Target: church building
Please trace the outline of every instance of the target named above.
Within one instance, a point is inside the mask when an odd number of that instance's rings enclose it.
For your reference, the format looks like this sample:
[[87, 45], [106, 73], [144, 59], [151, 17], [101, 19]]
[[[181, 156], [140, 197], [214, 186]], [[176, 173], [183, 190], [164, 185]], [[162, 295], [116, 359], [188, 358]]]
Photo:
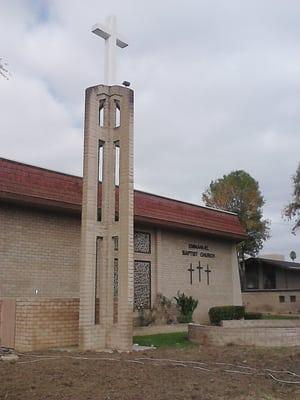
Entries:
[[[23, 351], [66, 346], [78, 345], [80, 245], [82, 190], [82, 178], [0, 158], [0, 344]], [[236, 244], [246, 238], [246, 234], [235, 214], [192, 204], [140, 191], [134, 190], [134, 306], [133, 313], [139, 308], [150, 309], [158, 293], [172, 299], [179, 291], [198, 299], [199, 303], [194, 315], [194, 321], [207, 322], [209, 307], [221, 305], [242, 305], [239, 277]], [[118, 258], [118, 240], [114, 244], [114, 254]], [[101, 184], [99, 184], [99, 199], [101, 199]]]

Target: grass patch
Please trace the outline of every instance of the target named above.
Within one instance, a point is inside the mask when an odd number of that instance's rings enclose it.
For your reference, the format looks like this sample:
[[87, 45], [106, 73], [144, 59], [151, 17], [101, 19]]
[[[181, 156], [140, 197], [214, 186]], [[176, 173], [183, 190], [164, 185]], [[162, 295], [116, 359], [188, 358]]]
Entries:
[[186, 348], [195, 345], [189, 341], [187, 332], [173, 332], [175, 333], [159, 334], [143, 336], [136, 336], [133, 338], [133, 342], [142, 346], [153, 346], [159, 348], [171, 347], [180, 348]]
[[300, 317], [296, 315], [278, 315], [264, 314], [262, 318], [262, 319], [267, 320], [296, 320], [300, 319]]

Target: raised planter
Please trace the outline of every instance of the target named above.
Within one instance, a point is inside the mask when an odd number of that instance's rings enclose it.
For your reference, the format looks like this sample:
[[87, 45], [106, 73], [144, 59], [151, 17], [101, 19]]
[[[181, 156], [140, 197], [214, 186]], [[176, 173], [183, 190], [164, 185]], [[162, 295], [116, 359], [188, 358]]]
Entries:
[[275, 320], [269, 319], [261, 319], [257, 320], [227, 320], [222, 321], [222, 326], [228, 328], [241, 328], [239, 327], [246, 328], [254, 328], [258, 327], [263, 328], [276, 328], [299, 327], [300, 329], [300, 319], [273, 319]]
[[227, 345], [231, 344], [240, 345], [248, 345], [270, 347], [281, 347], [300, 346], [300, 321], [296, 320], [236, 320], [234, 321], [223, 321], [223, 326], [211, 326], [195, 324], [188, 324], [188, 334], [190, 341], [204, 345]]

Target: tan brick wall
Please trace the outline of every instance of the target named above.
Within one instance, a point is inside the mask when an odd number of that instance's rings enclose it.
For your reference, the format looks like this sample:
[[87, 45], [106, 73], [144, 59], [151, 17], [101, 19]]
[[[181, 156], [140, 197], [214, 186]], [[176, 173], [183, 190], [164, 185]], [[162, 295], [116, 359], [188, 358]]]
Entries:
[[249, 328], [262, 327], [264, 328], [269, 327], [299, 327], [300, 329], [300, 319], [294, 319], [296, 320], [290, 319], [279, 319], [271, 320], [265, 319], [261, 319], [257, 320], [225, 320], [221, 322], [221, 325], [226, 328]]
[[[245, 306], [247, 311], [254, 312], [266, 312], [275, 313], [290, 314], [288, 313], [299, 314], [300, 312], [300, 290], [296, 291], [279, 291], [272, 291], [268, 292], [264, 291], [260, 292], [257, 291], [253, 292], [246, 292], [242, 294], [243, 302]], [[285, 302], [281, 303], [279, 300], [279, 296], [284, 296]], [[296, 302], [291, 302], [291, 296], [296, 296]]]
[[15, 348], [19, 351], [30, 351], [44, 349], [78, 345], [78, 332], [79, 310], [79, 299], [46, 299], [25, 298], [16, 300], [16, 317], [15, 340]]
[[[199, 235], [182, 235], [181, 233], [162, 231], [161, 244], [161, 259], [159, 263], [157, 272], [158, 276], [159, 289], [166, 297], [173, 298], [178, 290], [188, 295], [191, 295], [199, 300], [198, 306], [194, 314], [194, 321], [208, 322], [208, 311], [210, 307], [221, 305], [241, 305], [241, 294], [237, 275], [238, 273], [237, 268], [236, 254], [231, 243], [226, 241], [209, 239]], [[205, 258], [182, 255], [182, 250], [187, 249], [189, 243], [198, 243], [207, 245], [210, 251], [217, 256], [214, 258]], [[193, 285], [190, 284], [190, 276], [188, 269], [191, 262], [195, 270], [193, 273]], [[196, 268], [199, 260], [204, 268], [201, 273], [201, 282], [199, 282], [198, 270]], [[207, 284], [207, 274], [203, 271], [206, 269], [207, 263], [212, 271], [209, 276], [210, 284]]]
[[[0, 232], [0, 297], [33, 297], [35, 288], [40, 290], [35, 298], [79, 298], [79, 258], [80, 236], [80, 218], [59, 213], [52, 213], [18, 208], [1, 204], [0, 213], [0, 223], [2, 228]], [[134, 259], [151, 261], [151, 296], [153, 305], [156, 293], [160, 292], [171, 299], [180, 290], [199, 299], [199, 305], [195, 314], [195, 321], [207, 322], [207, 310], [214, 305], [239, 304], [240, 288], [234, 283], [234, 271], [237, 267], [233, 252], [233, 246], [230, 242], [210, 239], [200, 236], [151, 228], [137, 224], [134, 229], [151, 233], [151, 254], [134, 253]], [[187, 249], [188, 243], [198, 243], [207, 244], [212, 252], [216, 253], [216, 258], [207, 260], [212, 271], [210, 278], [210, 286], [206, 285], [206, 273], [202, 269], [202, 282], [198, 283], [198, 272], [195, 268], [199, 258], [205, 267], [207, 259], [182, 255], [182, 250]], [[190, 262], [193, 262], [194, 272], [193, 286], [191, 285], [188, 270]]]
[[[60, 213], [24, 209], [11, 205], [5, 205], [1, 203], [0, 212], [0, 226], [4, 228], [0, 230], [0, 297], [19, 297], [23, 296], [48, 297], [79, 297], [79, 257], [80, 235], [80, 218], [76, 216], [70, 216]], [[156, 258], [155, 229], [147, 228], [137, 225], [136, 230], [142, 230], [151, 234], [151, 254], [135, 253], [134, 259], [151, 261], [151, 272], [152, 304], [155, 298], [156, 276]], [[39, 293], [35, 296], [34, 289], [40, 289]]]
[[[220, 305], [241, 305], [241, 295], [238, 278], [237, 263], [235, 258], [235, 249], [232, 243], [220, 240], [216, 240], [208, 239], [203, 236], [171, 231], [156, 229], [151, 229], [141, 225], [137, 225], [134, 229], [151, 233], [151, 254], [134, 253], [134, 260], [143, 260], [151, 262], [151, 294], [152, 304], [155, 299], [156, 293], [161, 293], [174, 301], [174, 297], [178, 290], [186, 294], [191, 295], [199, 300], [199, 304], [194, 314], [195, 321], [208, 322], [208, 309], [213, 306]], [[203, 244], [208, 246], [211, 252], [215, 253], [216, 258], [206, 258], [190, 256], [182, 256], [182, 250], [187, 250], [190, 243], [195, 244]], [[193, 285], [190, 284], [190, 277], [188, 269], [191, 262], [195, 270], [193, 273]], [[207, 286], [207, 276], [204, 270], [208, 264], [212, 271], [210, 274], [210, 284]], [[201, 281], [200, 283], [197, 267], [199, 259], [203, 268], [201, 275]]]
[[269, 347], [300, 346], [300, 327], [264, 327], [251, 328], [247, 327], [243, 328], [229, 328], [206, 326], [205, 325], [189, 324], [188, 331], [189, 339], [193, 342], [205, 345], [226, 345], [230, 344], [243, 345], [249, 345]]
[[16, 303], [15, 299], [11, 298], [2, 298], [0, 301], [0, 346], [8, 347], [13, 349], [15, 342], [15, 323]]
[[37, 296], [48, 297], [79, 297], [79, 259], [80, 237], [80, 218], [58, 213], [35, 211], [19, 207], [7, 206], [1, 203], [0, 216], [0, 297], [35, 296], [34, 289], [40, 290]]

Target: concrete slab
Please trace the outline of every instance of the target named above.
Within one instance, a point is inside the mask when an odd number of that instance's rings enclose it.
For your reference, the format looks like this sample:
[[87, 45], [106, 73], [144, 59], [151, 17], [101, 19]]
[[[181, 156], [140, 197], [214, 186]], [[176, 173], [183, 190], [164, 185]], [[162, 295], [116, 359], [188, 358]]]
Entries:
[[11, 353], [11, 354], [2, 355], [0, 358], [1, 361], [8, 362], [15, 362], [20, 358], [15, 354]]
[[153, 346], [141, 346], [137, 344], [133, 344], [132, 351], [144, 351], [153, 350], [157, 348]]

